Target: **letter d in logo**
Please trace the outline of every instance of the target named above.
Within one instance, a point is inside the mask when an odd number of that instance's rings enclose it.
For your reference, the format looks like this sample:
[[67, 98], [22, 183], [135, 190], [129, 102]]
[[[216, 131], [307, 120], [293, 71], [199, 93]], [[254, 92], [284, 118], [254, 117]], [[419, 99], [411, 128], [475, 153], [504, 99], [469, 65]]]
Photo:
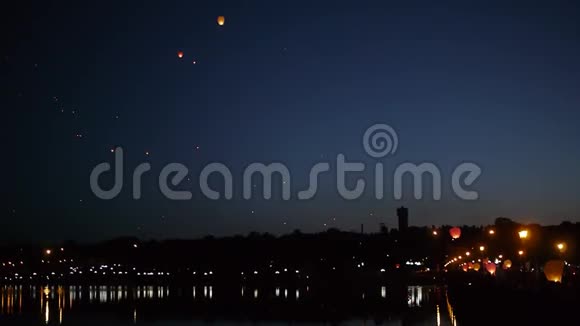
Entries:
[[92, 171], [90, 177], [90, 186], [93, 193], [99, 198], [105, 200], [109, 200], [115, 198], [121, 192], [123, 184], [123, 150], [120, 146], [115, 149], [115, 169], [114, 173], [115, 177], [114, 186], [109, 190], [103, 190], [99, 185], [98, 179], [101, 174], [110, 170], [111, 170], [110, 164], [105, 162], [98, 164]]

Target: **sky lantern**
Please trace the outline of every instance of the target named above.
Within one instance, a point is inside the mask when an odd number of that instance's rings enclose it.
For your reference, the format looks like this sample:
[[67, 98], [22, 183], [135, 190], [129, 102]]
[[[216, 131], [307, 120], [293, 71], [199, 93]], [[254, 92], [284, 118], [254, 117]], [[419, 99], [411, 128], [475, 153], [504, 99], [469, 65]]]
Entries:
[[461, 229], [458, 227], [454, 227], [449, 230], [450, 235], [452, 238], [453, 239], [458, 239], [461, 235]]
[[223, 16], [218, 16], [217, 19], [217, 23], [219, 26], [223, 26], [225, 23], [225, 17]]
[[177, 54], [178, 58], [180, 58], [180, 59], [184, 57], [184, 55], [183, 51], [178, 51]]
[[468, 270], [468, 266], [467, 265], [463, 265], [462, 268], [464, 272], [467, 272]]
[[508, 259], [503, 262], [503, 269], [506, 270], [511, 268], [512, 266], [512, 261]]
[[566, 251], [566, 244], [562, 242], [556, 244], [556, 247], [560, 253], [562, 253]]
[[474, 266], [472, 262], [468, 262], [467, 267], [468, 265], [468, 269], [473, 269], [473, 265]]
[[475, 271], [479, 271], [481, 267], [479, 263], [475, 263], [474, 265], [473, 263], [473, 270]]
[[490, 262], [485, 265], [486, 269], [490, 274], [494, 275], [496, 271], [496, 267], [495, 263], [491, 262]]
[[562, 277], [564, 266], [564, 261], [560, 260], [551, 260], [547, 262], [546, 263], [544, 267], [544, 273], [548, 281], [561, 283], [562, 281]]

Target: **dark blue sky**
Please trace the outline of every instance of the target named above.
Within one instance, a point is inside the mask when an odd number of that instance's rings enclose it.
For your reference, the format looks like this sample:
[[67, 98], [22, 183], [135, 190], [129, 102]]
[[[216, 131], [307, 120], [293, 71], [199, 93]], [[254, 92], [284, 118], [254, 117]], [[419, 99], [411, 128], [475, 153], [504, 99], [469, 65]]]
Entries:
[[[556, 224], [564, 220], [579, 221], [580, 105], [580, 10], [575, 2], [466, 2], [312, 1], [201, 1], [129, 3], [56, 1], [24, 4], [3, 13], [6, 26], [1, 72], [3, 124], [6, 157], [2, 238], [49, 240], [61, 239], [92, 240], [124, 235], [165, 238], [246, 233], [253, 230], [279, 233], [293, 230], [318, 231], [331, 227], [376, 230], [380, 222], [395, 227], [395, 206], [410, 206], [411, 225], [488, 224], [499, 215], [525, 222]], [[387, 197], [379, 202], [370, 196], [350, 202], [338, 198], [332, 175], [324, 177], [317, 198], [307, 202], [272, 200], [240, 201], [242, 168], [253, 162], [284, 162], [292, 172], [293, 193], [306, 187], [310, 166], [319, 161], [333, 162], [339, 153], [371, 165], [378, 161], [367, 157], [360, 142], [365, 129], [378, 122], [390, 124], [399, 133], [398, 153], [384, 160], [387, 177], [399, 162], [435, 162], [442, 171], [444, 191], [442, 201], [412, 199], [412, 189], [405, 190], [405, 200], [395, 201], [387, 188]], [[96, 164], [114, 159], [109, 149], [122, 145], [127, 155], [126, 181], [121, 196], [111, 201], [98, 200], [89, 189], [89, 173]], [[202, 198], [196, 178], [204, 163], [222, 161], [234, 172], [234, 201], [212, 201]], [[179, 202], [168, 201], [159, 192], [156, 179], [162, 166], [173, 161], [188, 165], [192, 178], [180, 186], [195, 192], [193, 201]], [[480, 201], [460, 202], [449, 192], [452, 168], [465, 161], [476, 162], [484, 172], [473, 187], [480, 192]], [[152, 163], [152, 173], [144, 179], [144, 199], [132, 201], [130, 172], [143, 161]], [[225, 26], [215, 24], [218, 14], [227, 17]], [[179, 50], [185, 51], [183, 60], [176, 57]]]

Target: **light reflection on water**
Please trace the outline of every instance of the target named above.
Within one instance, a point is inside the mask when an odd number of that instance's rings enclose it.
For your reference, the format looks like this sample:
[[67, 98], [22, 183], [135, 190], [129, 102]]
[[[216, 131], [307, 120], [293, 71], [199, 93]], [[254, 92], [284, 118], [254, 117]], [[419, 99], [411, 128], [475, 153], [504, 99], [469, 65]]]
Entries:
[[[106, 305], [125, 305], [129, 307], [126, 321], [134, 323], [145, 322], [139, 319], [140, 304], [150, 302], [169, 302], [176, 299], [182, 301], [187, 299], [211, 304], [214, 300], [214, 287], [210, 285], [199, 285], [191, 287], [190, 291], [183, 289], [172, 289], [168, 286], [151, 285], [141, 286], [114, 285], [82, 286], [17, 286], [0, 285], [0, 322], [3, 316], [36, 315], [39, 311], [43, 324], [61, 324], [68, 314], [72, 314], [75, 308], [80, 309], [87, 306]], [[422, 309], [431, 307], [430, 320], [418, 325], [448, 325], [457, 326], [456, 316], [450, 303], [445, 296], [442, 302], [434, 302], [436, 287], [407, 286], [407, 306], [411, 309]], [[309, 300], [309, 288], [291, 288], [278, 286], [270, 289], [242, 286], [238, 295], [241, 300], [247, 296], [246, 300], [281, 300], [288, 303]], [[384, 285], [379, 287], [371, 298], [372, 292], [360, 292], [363, 303], [367, 295], [371, 300], [384, 300], [386, 305], [393, 295], [389, 291], [389, 287]], [[31, 325], [41, 325], [41, 323]]]
[[423, 300], [429, 301], [429, 292], [425, 293], [426, 297], [424, 299], [424, 287], [420, 286], [409, 286], [408, 289], [408, 306], [411, 307], [421, 307], [423, 303]]

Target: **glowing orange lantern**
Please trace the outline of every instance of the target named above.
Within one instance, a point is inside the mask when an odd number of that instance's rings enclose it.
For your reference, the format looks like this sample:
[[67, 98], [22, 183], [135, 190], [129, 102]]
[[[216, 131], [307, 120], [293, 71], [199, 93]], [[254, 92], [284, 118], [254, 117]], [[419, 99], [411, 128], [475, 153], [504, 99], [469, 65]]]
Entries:
[[183, 58], [184, 54], [183, 51], [178, 51], [177, 54], [178, 58], [181, 58], [179, 59]]
[[509, 260], [505, 260], [503, 264], [503, 269], [506, 270], [512, 267], [512, 261], [508, 259]]
[[474, 265], [473, 263], [473, 270], [475, 271], [479, 271], [481, 267], [479, 263], [475, 263]]
[[453, 240], [454, 239], [458, 239], [461, 235], [461, 229], [458, 227], [454, 227], [450, 229], [449, 232]]
[[496, 271], [496, 265], [494, 263], [490, 262], [485, 265], [486, 269], [490, 274], [494, 275]]
[[225, 17], [223, 16], [218, 16], [217, 19], [217, 23], [219, 26], [223, 26], [225, 23]]
[[468, 270], [468, 266], [467, 265], [463, 265], [462, 268], [464, 272], [467, 272]]
[[544, 267], [544, 273], [545, 275], [547, 280], [553, 282], [558, 282], [558, 283], [562, 282], [562, 277], [564, 266], [564, 261], [560, 260], [551, 260], [547, 262], [546, 263]]

